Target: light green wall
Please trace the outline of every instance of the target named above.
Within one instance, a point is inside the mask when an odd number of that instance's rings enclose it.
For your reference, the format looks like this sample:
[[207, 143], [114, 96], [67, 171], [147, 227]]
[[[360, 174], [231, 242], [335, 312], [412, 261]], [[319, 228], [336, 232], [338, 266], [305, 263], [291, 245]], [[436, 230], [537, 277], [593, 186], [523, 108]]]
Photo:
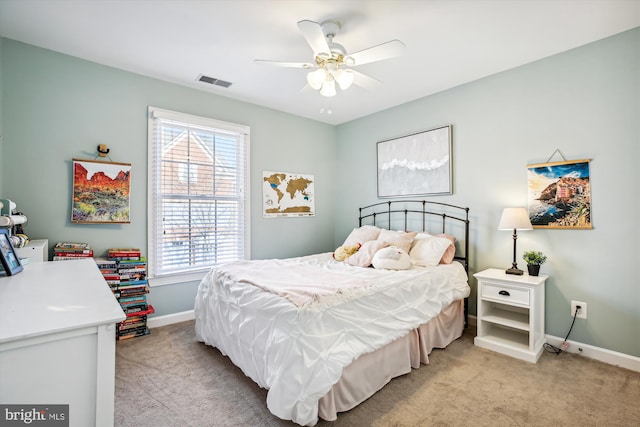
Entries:
[[[335, 127], [273, 110], [141, 76], [5, 39], [2, 45], [4, 124], [4, 148], [0, 175], [5, 183], [2, 196], [15, 201], [29, 219], [24, 231], [32, 238], [48, 238], [50, 248], [59, 240], [89, 242], [97, 254], [102, 254], [110, 247], [138, 246], [146, 252], [147, 230], [147, 106], [153, 106], [251, 126], [251, 254], [253, 258], [284, 257], [332, 250], [334, 241]], [[72, 158], [94, 159], [99, 143], [108, 144], [112, 161], [132, 163], [131, 224], [113, 225], [79, 225], [70, 223]], [[309, 218], [261, 218], [261, 183], [263, 170], [296, 172], [315, 175], [316, 216]], [[197, 283], [153, 287], [149, 299], [159, 315], [192, 309]]]
[[[471, 273], [490, 267], [507, 268], [511, 265], [513, 244], [511, 233], [496, 230], [503, 206], [527, 206], [527, 164], [546, 162], [557, 148], [568, 159], [591, 159], [592, 230], [555, 230], [539, 229], [518, 234], [518, 256], [520, 267], [525, 266], [520, 257], [524, 249], [538, 249], [549, 255], [549, 261], [542, 266], [542, 273], [550, 275], [546, 289], [546, 333], [563, 338], [571, 325], [570, 302], [576, 300], [588, 303], [588, 320], [578, 319], [569, 339], [640, 357], [640, 282], [636, 270], [639, 259], [640, 228], [639, 223], [640, 176], [637, 165], [640, 158], [640, 28], [610, 38], [338, 126], [337, 179], [342, 185], [336, 193], [336, 242], [341, 242], [356, 222], [354, 215], [358, 207], [376, 201], [376, 142], [447, 124], [453, 124], [454, 195], [429, 198], [470, 207], [472, 252]], [[475, 279], [471, 280], [473, 288], [470, 311], [475, 314]]]
[[[87, 240], [99, 251], [112, 246], [146, 246], [146, 105], [151, 105], [248, 125], [252, 129], [251, 184], [259, 189], [262, 170], [282, 170], [316, 175], [316, 218], [263, 220], [260, 213], [261, 191], [252, 191], [252, 257], [257, 258], [295, 256], [334, 249], [356, 224], [357, 207], [376, 201], [376, 142], [445, 124], [453, 124], [454, 195], [431, 198], [471, 207], [472, 273], [492, 266], [509, 267], [512, 247], [511, 233], [496, 230], [502, 207], [526, 204], [526, 164], [545, 162], [557, 148], [569, 159], [591, 158], [593, 230], [537, 230], [519, 233], [519, 253], [528, 248], [541, 249], [551, 257], [541, 270], [549, 276], [546, 300], [546, 333], [564, 338], [571, 321], [569, 306], [571, 299], [588, 302], [588, 320], [578, 320], [569, 339], [640, 357], [640, 287], [634, 268], [638, 261], [640, 234], [638, 223], [640, 177], [636, 165], [640, 156], [640, 66], [640, 28], [577, 49], [381, 112], [337, 127], [333, 127], [261, 107], [124, 72], [8, 40], [2, 40], [1, 54], [4, 152], [1, 158], [0, 187], [3, 197], [12, 198], [29, 217], [27, 232], [34, 238], [49, 238], [51, 246], [58, 240]], [[132, 225], [70, 225], [69, 218], [71, 186], [70, 158], [93, 158], [97, 143], [108, 144], [114, 161], [132, 162]], [[153, 288], [149, 298], [161, 315], [192, 309], [197, 282]], [[475, 282], [472, 278], [471, 313], [475, 313]]]

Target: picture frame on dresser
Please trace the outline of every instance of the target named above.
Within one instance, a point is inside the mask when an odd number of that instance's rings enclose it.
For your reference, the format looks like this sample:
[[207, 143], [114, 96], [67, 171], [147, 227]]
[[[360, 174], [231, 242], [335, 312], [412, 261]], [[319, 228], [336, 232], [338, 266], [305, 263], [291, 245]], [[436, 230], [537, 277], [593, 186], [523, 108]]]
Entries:
[[6, 275], [9, 276], [17, 274], [24, 269], [12, 243], [9, 237], [8, 229], [0, 229], [0, 263]]

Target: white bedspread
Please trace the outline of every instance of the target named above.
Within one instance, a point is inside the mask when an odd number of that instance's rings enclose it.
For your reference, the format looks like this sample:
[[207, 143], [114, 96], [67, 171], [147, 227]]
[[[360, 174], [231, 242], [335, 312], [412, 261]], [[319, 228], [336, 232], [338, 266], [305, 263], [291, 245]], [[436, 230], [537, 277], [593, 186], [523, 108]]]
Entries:
[[[344, 289], [339, 298], [322, 297], [300, 307], [284, 297], [251, 284], [236, 281], [237, 276], [244, 275], [232, 264], [210, 271], [200, 284], [195, 301], [196, 335], [199, 340], [216, 347], [258, 384], [268, 390], [267, 407], [275, 416], [304, 425], [316, 425], [318, 418], [318, 401], [339, 380], [343, 369], [359, 356], [377, 349], [402, 336], [431, 319], [452, 302], [470, 295], [465, 271], [459, 263], [426, 268], [420, 267], [404, 271], [394, 271], [355, 267], [333, 260], [330, 253], [280, 260], [283, 277], [289, 264], [298, 272], [308, 266], [311, 274], [320, 270], [333, 274], [342, 274], [369, 283], [365, 288]], [[273, 271], [267, 274], [273, 279]]]
[[363, 291], [367, 288], [372, 286], [372, 282], [354, 276], [347, 271], [334, 271], [317, 263], [299, 263], [288, 260], [273, 259], [265, 260], [240, 261], [228, 264], [219, 273], [219, 278], [226, 283], [233, 282], [252, 284], [270, 292], [288, 299], [297, 306], [303, 306], [307, 304], [326, 302], [337, 297], [345, 300], [353, 297], [361, 293], [353, 292], [357, 289]]

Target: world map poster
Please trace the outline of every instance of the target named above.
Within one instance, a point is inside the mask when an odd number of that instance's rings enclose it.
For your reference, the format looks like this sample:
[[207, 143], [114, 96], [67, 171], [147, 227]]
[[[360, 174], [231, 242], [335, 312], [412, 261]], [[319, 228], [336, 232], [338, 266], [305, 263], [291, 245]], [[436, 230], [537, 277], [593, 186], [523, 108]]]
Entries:
[[314, 176], [296, 173], [265, 171], [263, 173], [263, 217], [294, 217], [315, 216], [314, 184]]

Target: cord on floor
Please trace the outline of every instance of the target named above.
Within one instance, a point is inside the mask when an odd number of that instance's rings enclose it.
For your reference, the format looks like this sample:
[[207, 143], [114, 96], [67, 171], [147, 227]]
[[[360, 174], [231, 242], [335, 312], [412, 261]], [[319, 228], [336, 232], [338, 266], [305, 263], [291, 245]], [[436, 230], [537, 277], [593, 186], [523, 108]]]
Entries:
[[573, 317], [573, 321], [572, 322], [568, 332], [561, 346], [562, 347], [557, 347], [548, 343], [544, 343], [544, 347], [547, 352], [552, 353], [558, 355], [567, 349], [568, 345], [567, 340], [570, 334], [575, 322], [579, 309], [579, 307], [576, 307]]

